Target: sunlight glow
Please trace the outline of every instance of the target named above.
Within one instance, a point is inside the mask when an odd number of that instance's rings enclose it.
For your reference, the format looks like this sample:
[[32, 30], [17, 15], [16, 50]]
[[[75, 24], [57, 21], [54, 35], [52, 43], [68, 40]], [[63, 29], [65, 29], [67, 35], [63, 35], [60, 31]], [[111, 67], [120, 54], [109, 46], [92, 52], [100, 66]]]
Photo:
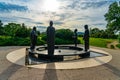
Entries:
[[59, 8], [59, 2], [56, 0], [44, 0], [43, 7], [41, 8], [45, 11], [49, 11], [53, 12], [58, 10]]

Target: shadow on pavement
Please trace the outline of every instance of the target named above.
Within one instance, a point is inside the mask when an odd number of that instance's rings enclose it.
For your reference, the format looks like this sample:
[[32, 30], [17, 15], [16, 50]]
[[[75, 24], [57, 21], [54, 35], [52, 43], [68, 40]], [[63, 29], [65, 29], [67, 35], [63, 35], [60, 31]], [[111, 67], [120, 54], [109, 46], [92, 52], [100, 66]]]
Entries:
[[[120, 70], [113, 66], [107, 63], [102, 66], [104, 66], [110, 69], [111, 71], [112, 69], [112, 73], [119, 77], [120, 77]], [[102, 63], [104, 62], [96, 58], [93, 58], [100, 63]]]
[[23, 67], [12, 63], [12, 65], [8, 66], [8, 68], [1, 73], [0, 74], [0, 80], [9, 80], [9, 78], [13, 75], [14, 75], [15, 72], [17, 72], [17, 70], [18, 70]]
[[[55, 63], [48, 63], [46, 66], [45, 73], [43, 79], [44, 80], [58, 80], [57, 73], [56, 72]], [[51, 67], [54, 69], [49, 69]]]

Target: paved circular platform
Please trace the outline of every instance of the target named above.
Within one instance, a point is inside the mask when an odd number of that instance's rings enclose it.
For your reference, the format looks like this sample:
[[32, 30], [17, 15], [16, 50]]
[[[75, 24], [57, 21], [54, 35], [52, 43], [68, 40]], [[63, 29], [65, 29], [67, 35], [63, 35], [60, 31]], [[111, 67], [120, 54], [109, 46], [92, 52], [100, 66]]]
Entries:
[[[98, 66], [104, 64], [108, 62], [112, 59], [112, 56], [108, 53], [104, 51], [96, 49], [90, 49], [90, 50], [101, 53], [106, 54], [109, 56], [104, 56], [98, 57], [88, 58], [76, 60], [70, 61], [57, 62], [47, 63], [43, 63], [35, 65], [29, 65], [26, 67], [30, 67], [44, 69], [74, 69], [85, 68]], [[9, 61], [15, 64], [16, 64], [20, 65], [25, 66], [25, 50], [27, 49], [23, 48], [22, 49], [16, 50], [14, 51], [9, 53], [6, 57]]]

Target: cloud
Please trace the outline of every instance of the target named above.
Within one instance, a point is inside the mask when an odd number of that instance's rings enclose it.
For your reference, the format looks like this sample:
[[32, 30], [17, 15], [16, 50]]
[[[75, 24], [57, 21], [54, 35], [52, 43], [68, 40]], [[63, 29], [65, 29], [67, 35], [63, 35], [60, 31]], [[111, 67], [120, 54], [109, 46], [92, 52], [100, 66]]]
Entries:
[[2, 2], [0, 2], [0, 12], [5, 12], [18, 11], [27, 11], [29, 9], [25, 6], [24, 6], [13, 4]]
[[113, 0], [100, 0], [102, 1], [98, 0], [94, 1], [96, 0], [71, 0], [73, 1], [69, 1], [68, 5], [65, 7], [61, 7], [65, 9], [70, 9], [81, 10], [82, 9], [83, 10], [91, 8], [99, 8], [104, 6], [107, 5], [111, 4], [111, 3], [115, 1]]
[[74, 19], [76, 20], [83, 20], [88, 18], [86, 17], [80, 17], [78, 18]]
[[[3, 23], [4, 21], [6, 24], [6, 22], [10, 23], [11, 22], [22, 23], [29, 24], [39, 25], [43, 25], [45, 23], [35, 21], [32, 19], [31, 18], [19, 17], [16, 16], [12, 17], [8, 16], [10, 17], [1, 17], [0, 15], [0, 21], [1, 19]], [[32, 26], [33, 26], [34, 25], [32, 25]]]
[[56, 25], [60, 25], [64, 24], [64, 22], [56, 21], [54, 21], [55, 26]]
[[47, 27], [45, 26], [36, 26], [38, 31], [43, 32], [45, 32], [47, 29]]
[[38, 25], [44, 24], [45, 23], [39, 22], [33, 22]]
[[104, 27], [105, 29], [106, 23], [104, 16], [104, 15], [108, 10], [109, 5], [113, 2], [119, 0], [55, 0], [58, 1], [60, 3], [59, 10], [59, 11], [52, 12], [48, 11], [44, 11], [40, 8], [42, 7], [45, 0], [0, 0], [0, 20], [1, 20], [6, 23], [9, 22], [25, 23], [25, 24], [30, 26], [34, 26], [39, 25], [44, 27], [38, 27], [39, 31], [44, 30], [45, 32], [46, 28], [46, 24], [48, 27], [49, 23], [49, 20], [53, 20], [56, 28], [58, 29], [65, 28], [69, 28], [75, 30], [73, 29], [78, 28], [78, 30], [83, 30], [82, 27], [86, 24], [90, 25], [90, 27], [93, 26], [95, 27], [98, 26], [103, 28]]
[[17, 19], [12, 19], [8, 17], [1, 17], [0, 15], [0, 20], [2, 20], [2, 22], [11, 22], [9, 21], [13, 22], [11, 21], [15, 22], [16, 20]]
[[102, 26], [106, 24], [107, 23], [95, 23], [91, 25]]

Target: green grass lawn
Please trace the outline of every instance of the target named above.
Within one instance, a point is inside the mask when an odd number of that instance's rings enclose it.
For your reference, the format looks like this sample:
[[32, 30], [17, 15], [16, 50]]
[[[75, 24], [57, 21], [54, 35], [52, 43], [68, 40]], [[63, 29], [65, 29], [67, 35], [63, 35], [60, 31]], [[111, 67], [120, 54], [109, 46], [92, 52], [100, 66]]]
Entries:
[[[110, 43], [114, 41], [116, 39], [108, 39], [96, 38], [90, 38], [90, 44], [91, 46], [102, 47], [106, 48], [108, 43]], [[81, 44], [85, 43], [84, 42], [82, 38], [82, 37], [77, 38], [81, 41]]]

